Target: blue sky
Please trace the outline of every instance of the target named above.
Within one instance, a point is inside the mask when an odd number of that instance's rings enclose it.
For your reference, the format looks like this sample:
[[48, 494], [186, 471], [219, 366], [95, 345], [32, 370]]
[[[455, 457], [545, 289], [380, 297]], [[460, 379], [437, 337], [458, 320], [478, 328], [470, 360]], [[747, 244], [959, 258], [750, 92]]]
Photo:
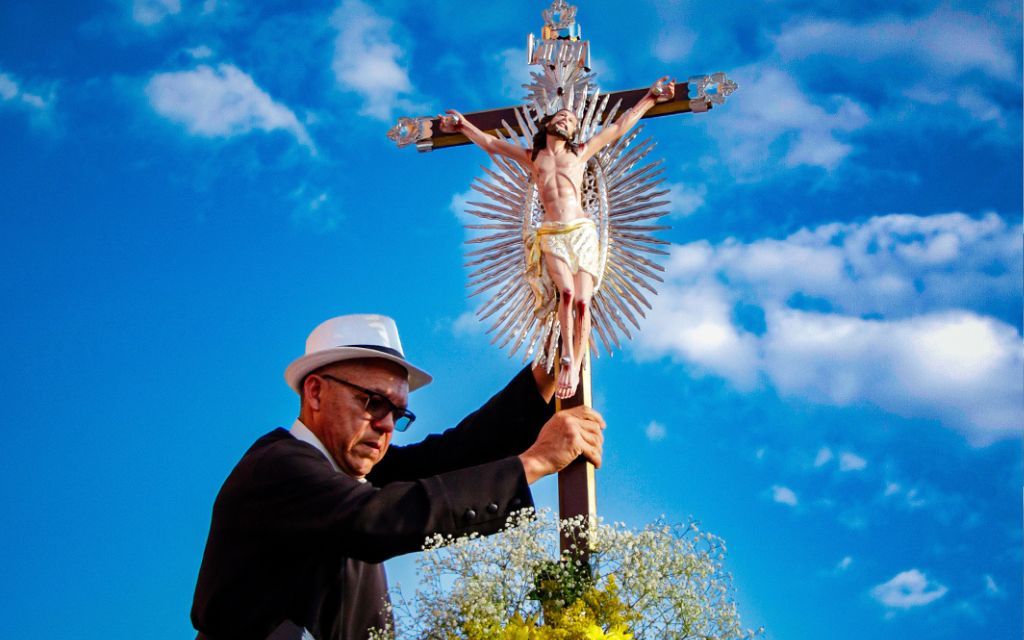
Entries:
[[[520, 98], [526, 33], [538, 33], [544, 2], [422, 3], [409, 0], [245, 3], [232, 0], [88, 0], [81, 2], [4, 2], [0, 7], [0, 278], [5, 447], [0, 468], [5, 636], [187, 638], [188, 612], [215, 492], [252, 439], [293, 419], [298, 407], [281, 374], [318, 321], [339, 313], [377, 311], [397, 317], [408, 353], [438, 380], [412, 398], [419, 420], [406, 441], [451, 425], [514, 374], [519, 364], [489, 345], [464, 293], [462, 205], [485, 157], [468, 147], [425, 155], [394, 148], [383, 135], [398, 116], [513, 105]], [[625, 350], [595, 363], [595, 395], [610, 426], [597, 495], [602, 516], [632, 523], [693, 517], [726, 540], [742, 615], [774, 640], [1019, 637], [1021, 626], [1022, 249], [1021, 244], [1021, 9], [1016, 2], [616, 2], [589, 0], [579, 14], [604, 91], [643, 86], [665, 73], [681, 78], [724, 69], [741, 85], [728, 104], [709, 113], [650, 121], [674, 199], [665, 283], [643, 331]], [[391, 563], [391, 578], [409, 582], [414, 564], [407, 557]], [[554, 504], [554, 485], [544, 480], [535, 491], [543, 504]]]

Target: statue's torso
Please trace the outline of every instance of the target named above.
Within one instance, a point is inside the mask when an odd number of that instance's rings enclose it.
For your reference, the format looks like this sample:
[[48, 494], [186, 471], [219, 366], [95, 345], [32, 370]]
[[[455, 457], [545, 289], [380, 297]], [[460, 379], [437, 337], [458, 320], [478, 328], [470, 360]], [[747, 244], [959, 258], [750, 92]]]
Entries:
[[544, 210], [544, 220], [566, 222], [585, 216], [581, 203], [581, 194], [585, 165], [579, 156], [567, 149], [559, 153], [553, 153], [549, 148], [539, 152], [533, 163], [533, 177], [538, 189], [538, 194]]

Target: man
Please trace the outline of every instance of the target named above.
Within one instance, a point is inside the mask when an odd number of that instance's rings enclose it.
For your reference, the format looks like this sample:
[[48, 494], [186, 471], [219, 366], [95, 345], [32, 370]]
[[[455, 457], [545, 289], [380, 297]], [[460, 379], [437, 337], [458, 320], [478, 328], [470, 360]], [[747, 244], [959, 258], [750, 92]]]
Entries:
[[366, 640], [368, 629], [385, 623], [386, 582], [381, 561], [420, 548], [428, 534], [497, 533], [510, 513], [533, 505], [528, 485], [562, 468], [582, 454], [597, 466], [601, 464], [603, 419], [591, 409], [581, 407], [552, 415], [553, 381], [540, 369], [524, 369], [509, 385], [454, 428], [407, 447], [390, 447], [392, 435], [416, 419], [408, 408], [408, 393], [429, 383], [432, 377], [406, 360], [394, 321], [380, 315], [351, 315], [328, 319], [308, 336], [305, 354], [287, 366], [284, 378], [301, 397], [299, 417], [289, 430], [277, 429], [257, 440], [234, 468], [217, 496], [191, 614], [200, 640], [249, 639]]
[[561, 359], [556, 393], [559, 398], [572, 397], [576, 392], [585, 351], [589, 346], [591, 321], [589, 305], [596, 283], [600, 280], [598, 239], [594, 223], [586, 214], [581, 204], [582, 185], [587, 162], [602, 149], [629, 131], [657, 103], [674, 98], [675, 82], [663, 77], [656, 82], [642, 99], [612, 124], [603, 128], [588, 141], [581, 142], [576, 139], [579, 123], [575, 112], [565, 108], [544, 119], [530, 150], [486, 134], [453, 109], [440, 125], [444, 132], [460, 132], [488, 153], [505, 156], [519, 163], [531, 173], [543, 210], [543, 220], [528, 250], [527, 276], [535, 292], [539, 294], [540, 255], [559, 294], [558, 318], [561, 332]]

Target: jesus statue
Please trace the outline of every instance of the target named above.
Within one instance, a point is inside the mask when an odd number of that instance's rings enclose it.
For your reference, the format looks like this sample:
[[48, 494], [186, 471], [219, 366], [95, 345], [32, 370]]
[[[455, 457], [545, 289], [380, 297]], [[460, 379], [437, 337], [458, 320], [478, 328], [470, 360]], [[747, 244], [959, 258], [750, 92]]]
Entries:
[[622, 137], [656, 104], [674, 99], [675, 83], [666, 76], [658, 80], [638, 103], [587, 141], [578, 141], [579, 122], [576, 113], [568, 108], [542, 118], [531, 148], [524, 148], [483, 132], [454, 109], [441, 122], [441, 130], [447, 133], [459, 132], [490, 155], [497, 154], [514, 160], [530, 172], [543, 208], [542, 222], [527, 248], [527, 276], [535, 292], [540, 294], [541, 262], [558, 291], [558, 318], [561, 336], [561, 353], [556, 395], [560, 398], [570, 398], [576, 393], [585, 352], [589, 347], [591, 323], [589, 307], [596, 283], [600, 281], [598, 237], [595, 222], [585, 214], [582, 204], [582, 186], [587, 162], [606, 146]]

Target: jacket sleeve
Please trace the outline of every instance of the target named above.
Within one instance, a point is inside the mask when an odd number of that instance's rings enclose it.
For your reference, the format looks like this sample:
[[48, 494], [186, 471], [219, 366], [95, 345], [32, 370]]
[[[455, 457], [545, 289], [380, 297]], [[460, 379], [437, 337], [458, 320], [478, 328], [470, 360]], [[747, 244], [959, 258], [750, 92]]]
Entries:
[[466, 417], [455, 427], [440, 434], [432, 434], [418, 444], [391, 448], [368, 476], [368, 480], [379, 487], [397, 481], [409, 481], [485, 463], [520, 454], [533, 444], [542, 427], [554, 412], [553, 403], [546, 403], [540, 395], [530, 368], [526, 366], [512, 381], [479, 409]]
[[268, 533], [279, 533], [290, 539], [308, 539], [311, 544], [339, 544], [346, 556], [369, 562], [380, 562], [391, 557], [421, 549], [426, 537], [435, 534], [459, 536], [475, 532], [484, 535], [500, 531], [511, 512], [534, 505], [520, 460], [514, 456], [413, 481], [397, 481], [380, 488], [360, 482], [334, 470], [318, 451], [303, 445], [289, 446], [265, 456], [254, 468], [249, 514], [256, 526]]

